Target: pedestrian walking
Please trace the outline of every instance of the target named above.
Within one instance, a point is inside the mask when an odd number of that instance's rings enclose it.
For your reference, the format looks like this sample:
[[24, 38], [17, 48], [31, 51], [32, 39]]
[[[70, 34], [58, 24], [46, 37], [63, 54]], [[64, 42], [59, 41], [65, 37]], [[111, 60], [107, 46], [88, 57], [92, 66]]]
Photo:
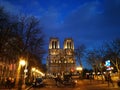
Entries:
[[108, 83], [108, 87], [110, 86], [110, 82], [114, 88], [113, 80], [111, 78], [110, 72], [108, 75], [108, 81], [107, 79]]

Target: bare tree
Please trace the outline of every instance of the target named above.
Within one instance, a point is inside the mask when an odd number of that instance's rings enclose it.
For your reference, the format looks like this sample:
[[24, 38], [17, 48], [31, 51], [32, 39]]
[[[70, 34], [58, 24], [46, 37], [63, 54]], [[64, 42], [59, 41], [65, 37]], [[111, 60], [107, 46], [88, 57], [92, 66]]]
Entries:
[[43, 33], [41, 28], [40, 25], [39, 19], [36, 18], [32, 16], [27, 16], [29, 17], [25, 16], [20, 16], [17, 22], [14, 26], [13, 28], [16, 34], [20, 37], [23, 42], [23, 46], [20, 51], [21, 51], [21, 54], [28, 52], [33, 53], [35, 56], [35, 54], [41, 58], [41, 60], [44, 53], [45, 53], [44, 46], [44, 33]]
[[10, 22], [9, 17], [10, 19], [10, 14], [6, 11], [5, 11], [4, 7], [0, 6], [0, 32], [8, 27]]
[[26, 58], [28, 60], [29, 64], [27, 65], [32, 66], [40, 67], [42, 58], [45, 52], [44, 47], [44, 34], [41, 29], [39, 19], [36, 18], [32, 16], [17, 16], [17, 19], [15, 16], [11, 16], [15, 19], [13, 20], [9, 14], [10, 13], [6, 13], [2, 7], [0, 7], [0, 61], [4, 59], [1, 58], [5, 58], [6, 62], [10, 62], [7, 60], [16, 60], [16, 63], [18, 63], [18, 60], [20, 56], [22, 56]]
[[106, 58], [110, 59], [111, 62], [114, 66], [118, 72], [119, 74], [119, 79], [120, 77], [120, 39], [116, 39], [110, 42], [105, 44], [106, 46], [105, 45], [106, 49]]
[[80, 66], [82, 66], [82, 62], [81, 58], [84, 56], [85, 50], [86, 49], [85, 45], [82, 44], [78, 46], [75, 51], [75, 55], [77, 59], [77, 63], [78, 62]]
[[[103, 63], [104, 63], [104, 59], [105, 55], [104, 53], [105, 53], [104, 49], [106, 49], [104, 47], [100, 47], [96, 49], [96, 48], [93, 49], [88, 51], [87, 54], [87, 62], [92, 66], [95, 73], [98, 74], [96, 73], [101, 72], [102, 76], [103, 75], [103, 71], [106, 71], [105, 67]], [[102, 77], [102, 81], [104, 81], [103, 76]]]
[[13, 24], [10, 19], [11, 17], [11, 15], [7, 12], [5, 11], [3, 7], [0, 7], [0, 57], [2, 58], [6, 58], [6, 60], [10, 60], [14, 59], [14, 61], [17, 55], [18, 55], [18, 51], [17, 51], [20, 46], [21, 41], [18, 36], [14, 33], [12, 32], [14, 32], [11, 28]]
[[[40, 68], [41, 63], [42, 65], [42, 59], [45, 52], [44, 45], [44, 33], [43, 33], [41, 28], [40, 25], [39, 19], [36, 18], [32, 16], [20, 16], [17, 22], [14, 26], [13, 28], [15, 33], [19, 36], [23, 43], [22, 48], [20, 48], [20, 58], [21, 56], [23, 57], [27, 60], [28, 64], [28, 70], [30, 71], [31, 67], [34, 66], [38, 68], [38, 67]], [[30, 79], [30, 72], [28, 74], [28, 79]]]

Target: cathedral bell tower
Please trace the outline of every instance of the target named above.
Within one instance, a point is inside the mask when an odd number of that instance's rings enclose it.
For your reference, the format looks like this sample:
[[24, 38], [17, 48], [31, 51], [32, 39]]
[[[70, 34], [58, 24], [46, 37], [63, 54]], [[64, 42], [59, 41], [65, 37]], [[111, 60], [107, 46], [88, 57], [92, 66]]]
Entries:
[[74, 43], [72, 38], [66, 38], [64, 41], [64, 47], [63, 48], [65, 55], [66, 67], [67, 71], [74, 71], [75, 69], [75, 65], [76, 61], [75, 63], [74, 49]]
[[55, 74], [63, 72], [70, 72], [74, 67], [75, 69], [75, 65], [74, 50], [74, 44], [72, 39], [70, 38], [66, 38], [63, 43], [63, 49], [60, 48], [59, 39], [57, 38], [50, 38], [49, 45], [49, 50], [47, 58], [47, 71], [48, 73]]

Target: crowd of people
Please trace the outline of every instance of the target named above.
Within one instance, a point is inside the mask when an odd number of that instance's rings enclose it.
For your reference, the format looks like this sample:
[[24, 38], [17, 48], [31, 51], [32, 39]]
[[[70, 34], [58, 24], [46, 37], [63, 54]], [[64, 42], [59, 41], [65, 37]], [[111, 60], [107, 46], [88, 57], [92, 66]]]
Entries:
[[1, 81], [1, 83], [0, 83], [2, 87], [9, 88], [11, 88], [15, 86], [15, 79], [10, 77], [5, 78], [7, 79]]

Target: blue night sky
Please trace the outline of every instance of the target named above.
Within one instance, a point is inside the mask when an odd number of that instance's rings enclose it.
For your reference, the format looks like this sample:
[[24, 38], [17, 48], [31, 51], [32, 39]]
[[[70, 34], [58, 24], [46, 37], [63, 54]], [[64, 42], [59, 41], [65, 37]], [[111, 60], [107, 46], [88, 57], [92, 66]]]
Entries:
[[72, 37], [74, 41], [75, 47], [76, 47], [81, 44], [84, 44], [89, 47], [96, 46], [100, 44], [100, 43], [104, 41], [109, 41], [118, 38], [120, 38], [120, 0], [0, 0], [0, 5], [5, 6], [5, 9], [10, 12], [14, 14], [17, 14], [22, 13], [28, 15], [32, 15], [37, 17], [40, 19], [42, 27], [43, 27], [43, 32], [45, 32], [46, 36], [46, 40], [48, 44], [49, 40], [49, 37], [55, 37], [53, 36], [60, 38], [60, 42], [63, 43], [64, 38], [68, 37]]

